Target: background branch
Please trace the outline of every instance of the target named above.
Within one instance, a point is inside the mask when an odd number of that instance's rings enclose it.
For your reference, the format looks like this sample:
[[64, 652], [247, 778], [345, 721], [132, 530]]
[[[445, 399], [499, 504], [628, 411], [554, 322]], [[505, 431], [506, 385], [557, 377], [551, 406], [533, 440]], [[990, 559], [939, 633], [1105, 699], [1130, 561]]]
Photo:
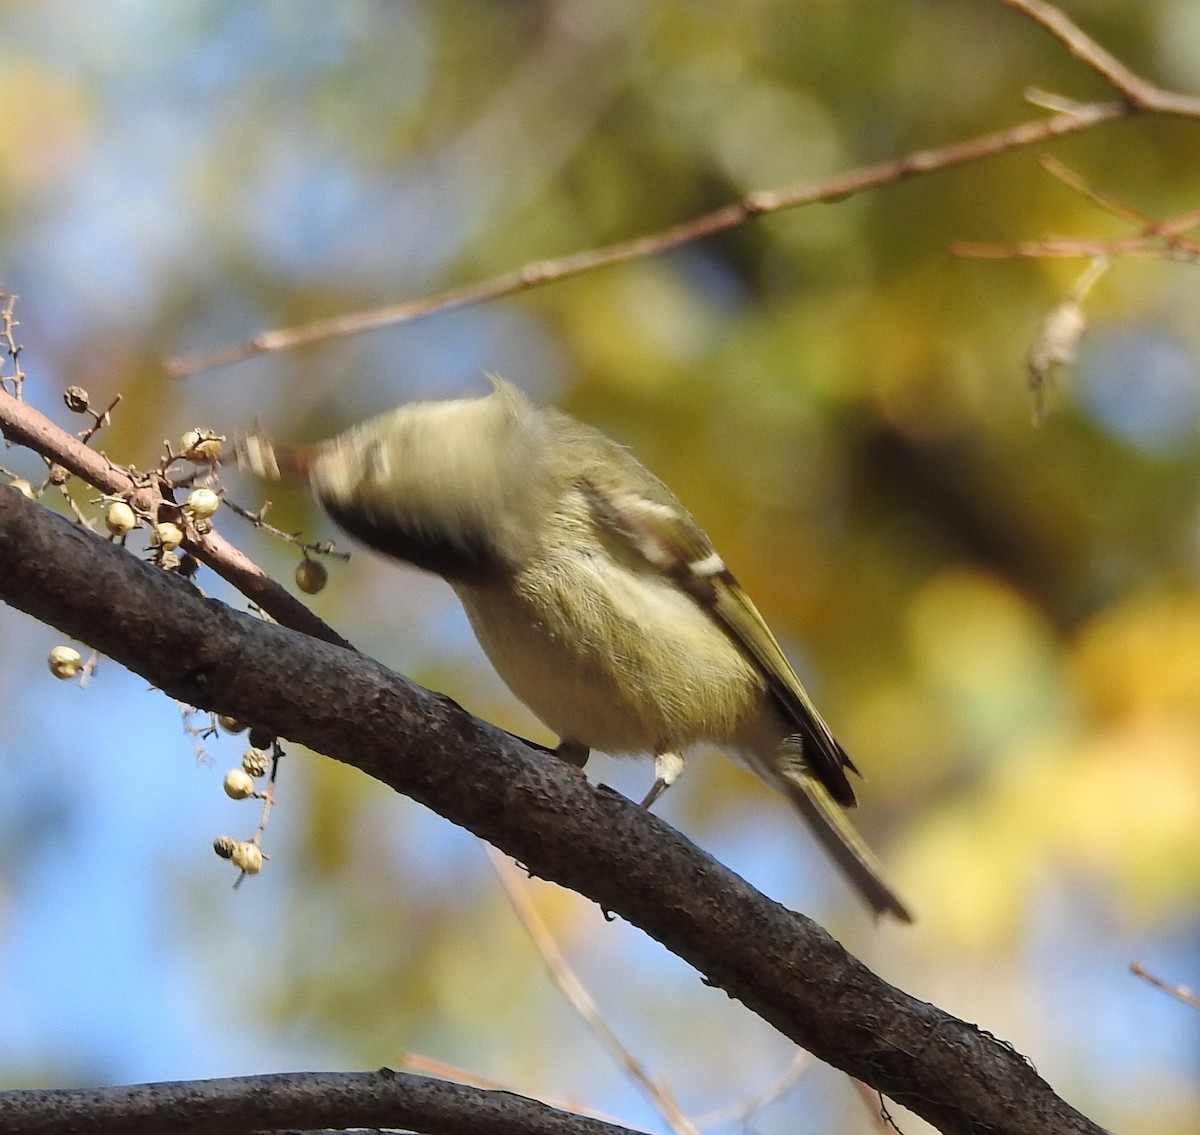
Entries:
[[249, 340], [202, 354], [166, 360], [165, 367], [170, 376], [179, 378], [234, 364], [260, 355], [410, 322], [417, 319], [512, 295], [604, 267], [654, 256], [739, 226], [751, 218], [825, 202], [839, 201], [862, 192], [1034, 145], [1134, 113], [1138, 108], [1124, 102], [1080, 105], [1062, 113], [942, 147], [924, 149], [806, 186], [754, 192], [722, 208], [660, 231], [567, 256], [531, 262], [516, 270], [473, 284], [374, 309], [322, 319], [294, 327], [261, 332]]
[[508, 897], [519, 920], [531, 939], [553, 982], [608, 1053], [652, 1103], [675, 1135], [698, 1135], [697, 1127], [684, 1113], [670, 1088], [652, 1077], [637, 1056], [623, 1043], [601, 1013], [594, 999], [570, 965], [518, 878], [518, 868], [486, 843], [484, 847], [493, 869]]
[[1005, 5], [1024, 14], [1060, 40], [1074, 56], [1096, 72], [1128, 102], [1131, 110], [1187, 117], [1200, 117], [1200, 99], [1165, 90], [1136, 73], [1089, 36], [1056, 6], [1043, 0], [999, 0]]
[[578, 772], [467, 714], [449, 699], [423, 690], [369, 658], [263, 621], [201, 596], [190, 584], [143, 561], [14, 492], [0, 493], [0, 599], [86, 642], [182, 701], [225, 713], [353, 765], [496, 845], [535, 873], [577, 891], [644, 930], [798, 1044], [903, 1104], [948, 1134], [1015, 1135], [1019, 1132], [1097, 1133], [1100, 1129], [1057, 1097], [1023, 1057], [991, 1035], [894, 988], [863, 966], [815, 923], [772, 902], [657, 818], [611, 790], [590, 785]]
[[952, 242], [947, 249], [954, 255], [975, 259], [1060, 258], [1110, 258], [1145, 256], [1192, 263], [1200, 263], [1200, 241], [1185, 234], [1200, 225], [1200, 209], [1191, 209], [1175, 217], [1160, 220], [1129, 203], [1093, 186], [1068, 167], [1044, 154], [1038, 163], [1050, 174], [1101, 210], [1138, 227], [1137, 234], [1118, 238], [1058, 239], [1009, 243], [981, 242]]
[[1167, 91], [1136, 74], [1098, 44], [1056, 7], [1040, 0], [1001, 0], [1005, 5], [1025, 14], [1061, 41], [1079, 59], [1096, 72], [1122, 97], [1116, 102], [1075, 104], [1059, 113], [944, 146], [924, 149], [805, 186], [752, 192], [736, 202], [661, 231], [558, 258], [533, 261], [516, 270], [477, 283], [378, 308], [322, 319], [290, 328], [262, 332], [246, 341], [202, 354], [166, 360], [165, 367], [172, 377], [182, 377], [240, 362], [259, 355], [408, 322], [423, 317], [515, 294], [614, 264], [654, 256], [741, 225], [751, 218], [819, 203], [839, 201], [862, 192], [1002, 154], [1092, 128], [1101, 123], [1144, 113], [1200, 119], [1200, 98]]
[[1142, 963], [1134, 961], [1129, 968], [1133, 974], [1185, 1004], [1195, 1009], [1200, 1009], [1200, 998], [1187, 987], [1167, 982], [1149, 971]]

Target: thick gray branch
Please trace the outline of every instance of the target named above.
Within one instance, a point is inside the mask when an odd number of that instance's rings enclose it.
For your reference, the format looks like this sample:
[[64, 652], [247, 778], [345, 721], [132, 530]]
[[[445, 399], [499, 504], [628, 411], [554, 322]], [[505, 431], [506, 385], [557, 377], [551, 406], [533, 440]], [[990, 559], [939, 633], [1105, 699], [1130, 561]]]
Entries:
[[235, 611], [13, 492], [0, 492], [0, 598], [100, 650], [178, 699], [235, 716], [350, 764], [486, 839], [541, 876], [573, 889], [641, 928], [803, 1047], [908, 1107], [947, 1133], [986, 1135], [1098, 1134], [1100, 1129], [1059, 1099], [1019, 1053], [975, 1027], [911, 997], [875, 976], [813, 922], [767, 899], [660, 820], [614, 792], [592, 786], [570, 767], [525, 745], [362, 656]]
[[483, 1090], [438, 1079], [386, 1070], [370, 1073], [302, 1073], [91, 1089], [29, 1090], [0, 1093], [0, 1131], [23, 1135], [162, 1135], [223, 1135], [236, 1132], [334, 1128], [402, 1128], [430, 1135], [631, 1135], [629, 1129], [554, 1108], [508, 1092]]

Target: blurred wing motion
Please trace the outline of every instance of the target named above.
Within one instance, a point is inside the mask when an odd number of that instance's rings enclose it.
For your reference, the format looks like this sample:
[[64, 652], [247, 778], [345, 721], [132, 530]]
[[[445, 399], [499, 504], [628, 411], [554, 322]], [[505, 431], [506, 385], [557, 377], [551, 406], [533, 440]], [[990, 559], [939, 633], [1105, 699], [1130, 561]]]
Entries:
[[247, 468], [257, 476], [274, 481], [295, 481], [306, 480], [314, 464], [321, 454], [321, 447], [316, 445], [277, 445], [264, 435], [252, 434], [235, 437], [234, 450], [239, 468]]

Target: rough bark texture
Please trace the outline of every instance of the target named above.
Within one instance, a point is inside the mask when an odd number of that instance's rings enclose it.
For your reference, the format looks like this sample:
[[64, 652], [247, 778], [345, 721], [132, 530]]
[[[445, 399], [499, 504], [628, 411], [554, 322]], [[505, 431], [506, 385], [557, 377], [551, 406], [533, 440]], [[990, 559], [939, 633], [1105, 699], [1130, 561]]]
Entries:
[[767, 899], [659, 819], [614, 792], [592, 786], [577, 771], [467, 714], [449, 699], [427, 692], [364, 656], [237, 612], [13, 492], [0, 492], [0, 598], [117, 660], [175, 698], [236, 717], [352, 765], [486, 839], [543, 877], [573, 889], [638, 926], [803, 1047], [921, 1115], [944, 1132], [983, 1135], [1099, 1133], [1099, 1128], [1060, 1100], [1020, 1054], [981, 1030], [911, 997], [873, 974], [812, 921]]
[[305, 1132], [320, 1128], [403, 1128], [433, 1135], [632, 1135], [627, 1128], [550, 1107], [508, 1092], [483, 1090], [438, 1079], [384, 1070], [370, 1073], [304, 1073], [105, 1088], [0, 1093], [0, 1131], [23, 1135], [162, 1135], [216, 1135], [253, 1130]]

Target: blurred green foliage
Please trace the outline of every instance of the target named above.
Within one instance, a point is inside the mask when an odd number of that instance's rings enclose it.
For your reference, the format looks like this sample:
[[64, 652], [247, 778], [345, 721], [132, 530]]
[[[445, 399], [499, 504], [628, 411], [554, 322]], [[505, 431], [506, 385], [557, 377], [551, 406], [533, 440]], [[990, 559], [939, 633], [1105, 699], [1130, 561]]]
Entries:
[[[0, 3], [7, 63], [0, 71], [0, 275], [19, 294], [31, 398], [50, 407], [68, 383], [126, 398], [103, 445], [114, 458], [149, 465], [163, 439], [200, 424], [231, 432], [259, 422], [281, 437], [316, 437], [405, 399], [479, 389], [491, 369], [627, 442], [694, 509], [786, 644], [823, 711], [867, 776], [858, 820], [920, 918], [915, 930], [869, 927], [785, 810], [749, 777], [702, 759], [663, 804], [668, 817], [771, 893], [827, 922], [887, 977], [1015, 1042], [1072, 1101], [1112, 1128], [1188, 1132], [1196, 1110], [1195, 1022], [1122, 970], [1135, 951], [1195, 970], [1200, 890], [1200, 369], [1195, 277], [1186, 265], [1118, 262], [1091, 296], [1083, 354], [1036, 430], [1022, 360], [1042, 317], [1069, 292], [1082, 263], [959, 261], [948, 242], [1115, 234], [1118, 224], [1042, 172], [1028, 150], [746, 226], [660, 258], [605, 270], [494, 304], [170, 384], [160, 359], [283, 325], [421, 294], [672, 224], [756, 190], [803, 182], [1033, 118], [1027, 87], [1085, 101], [1111, 93], [1050, 37], [999, 4], [972, 0], [550, 2], [142, 3]], [[414, 1049], [553, 1098], [594, 1102], [652, 1122], [554, 994], [471, 840], [341, 768], [302, 757], [287, 765], [272, 865], [272, 902], [228, 911], [229, 896], [199, 851], [175, 871], [195, 964], [216, 969], [217, 940], [252, 932], [270, 960], [233, 986], [254, 1021], [351, 1067], [393, 1062]], [[538, 886], [540, 908], [616, 1024], [697, 1110], [758, 1090], [787, 1060], [787, 1045], [646, 943], [571, 896]], [[358, 553], [314, 605], [355, 643], [499, 723], [547, 738], [488, 673], [448, 595], [436, 584]], [[1051, 147], [1089, 182], [1160, 217], [1195, 206], [1198, 122], [1140, 120], [1108, 125]], [[1075, 0], [1068, 11], [1126, 61], [1166, 85], [1200, 90], [1200, 24], [1192, 0]], [[873, 1130], [863, 1103], [831, 1074], [817, 1073], [754, 1123], [763, 1130]], [[293, 555], [221, 519], [221, 528], [289, 580]], [[300, 494], [280, 494], [274, 520], [331, 535]], [[639, 794], [649, 769], [601, 763], [599, 775]]]

